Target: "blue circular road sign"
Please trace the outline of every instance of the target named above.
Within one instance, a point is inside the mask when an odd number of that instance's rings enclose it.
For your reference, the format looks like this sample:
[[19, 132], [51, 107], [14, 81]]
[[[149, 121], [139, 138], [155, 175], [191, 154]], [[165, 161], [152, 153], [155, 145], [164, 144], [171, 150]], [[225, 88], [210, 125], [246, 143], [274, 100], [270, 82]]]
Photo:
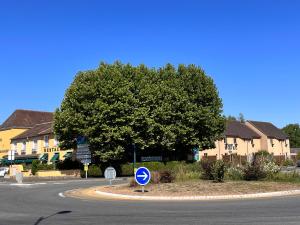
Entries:
[[136, 181], [139, 185], [143, 185], [143, 186], [149, 183], [149, 182], [151, 178], [151, 174], [149, 170], [145, 167], [139, 167], [136, 171], [135, 175], [135, 179]]

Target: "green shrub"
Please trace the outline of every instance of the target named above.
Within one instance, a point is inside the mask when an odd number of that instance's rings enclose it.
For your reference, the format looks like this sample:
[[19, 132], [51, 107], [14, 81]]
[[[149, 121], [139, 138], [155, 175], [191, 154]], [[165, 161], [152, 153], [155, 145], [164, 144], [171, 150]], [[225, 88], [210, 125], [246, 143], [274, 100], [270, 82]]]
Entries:
[[121, 167], [121, 176], [132, 176], [134, 175], [133, 168], [133, 164], [131, 163], [127, 163], [129, 164], [122, 164]]
[[68, 158], [62, 161], [60, 161], [56, 164], [56, 168], [60, 170], [67, 170], [78, 169], [82, 169], [82, 165], [78, 160], [74, 160], [74, 161], [70, 158]]
[[40, 170], [55, 170], [55, 165], [53, 164], [45, 164], [39, 163], [37, 167], [39, 171]]
[[263, 171], [263, 166], [259, 163], [254, 161], [253, 163], [247, 165], [244, 169], [244, 179], [248, 181], [255, 180], [260, 180], [266, 177], [266, 174], [264, 170]]
[[243, 180], [244, 178], [244, 172], [242, 168], [240, 167], [229, 167], [226, 171], [225, 175], [226, 179], [231, 180]]
[[38, 166], [40, 163], [40, 161], [38, 160], [33, 160], [32, 162], [31, 171], [34, 176], [38, 170]]
[[96, 165], [93, 165], [93, 164], [89, 166], [87, 173], [88, 177], [99, 177], [103, 176], [100, 166]]
[[294, 166], [294, 164], [293, 160], [289, 159], [287, 159], [283, 162], [283, 166]]
[[217, 160], [217, 161], [213, 163], [211, 170], [211, 173], [214, 181], [217, 182], [223, 182], [226, 169], [225, 164], [222, 160]]
[[266, 176], [270, 178], [272, 177], [280, 171], [280, 168], [276, 163], [272, 162], [265, 162], [263, 165], [263, 169], [266, 174]]

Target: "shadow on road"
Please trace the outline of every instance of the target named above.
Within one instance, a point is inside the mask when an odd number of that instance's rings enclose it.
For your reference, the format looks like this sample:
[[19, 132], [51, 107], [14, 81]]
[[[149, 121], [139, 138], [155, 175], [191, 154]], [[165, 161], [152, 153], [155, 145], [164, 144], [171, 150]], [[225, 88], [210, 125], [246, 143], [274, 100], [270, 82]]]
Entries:
[[39, 225], [42, 221], [47, 219], [56, 215], [65, 214], [71, 213], [73, 211], [61, 211], [57, 212], [48, 216], [44, 217], [40, 217], [34, 224], [35, 225]]

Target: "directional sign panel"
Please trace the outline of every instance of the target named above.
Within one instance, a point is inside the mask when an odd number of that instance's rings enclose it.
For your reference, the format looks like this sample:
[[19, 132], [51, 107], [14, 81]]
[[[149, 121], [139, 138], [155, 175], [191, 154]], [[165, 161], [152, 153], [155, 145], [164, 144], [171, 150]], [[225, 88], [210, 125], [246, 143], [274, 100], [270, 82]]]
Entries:
[[136, 171], [135, 175], [135, 179], [138, 184], [143, 186], [149, 183], [149, 182], [151, 178], [151, 174], [149, 170], [145, 167], [139, 167]]

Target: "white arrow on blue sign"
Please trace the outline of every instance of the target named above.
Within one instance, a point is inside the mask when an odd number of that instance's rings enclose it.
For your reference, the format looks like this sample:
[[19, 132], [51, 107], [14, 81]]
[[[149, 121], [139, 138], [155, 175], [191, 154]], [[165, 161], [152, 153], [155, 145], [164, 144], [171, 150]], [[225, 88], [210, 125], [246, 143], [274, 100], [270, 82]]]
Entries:
[[143, 186], [148, 184], [151, 178], [151, 174], [149, 170], [145, 167], [139, 167], [136, 171], [135, 175], [135, 179], [138, 184]]

